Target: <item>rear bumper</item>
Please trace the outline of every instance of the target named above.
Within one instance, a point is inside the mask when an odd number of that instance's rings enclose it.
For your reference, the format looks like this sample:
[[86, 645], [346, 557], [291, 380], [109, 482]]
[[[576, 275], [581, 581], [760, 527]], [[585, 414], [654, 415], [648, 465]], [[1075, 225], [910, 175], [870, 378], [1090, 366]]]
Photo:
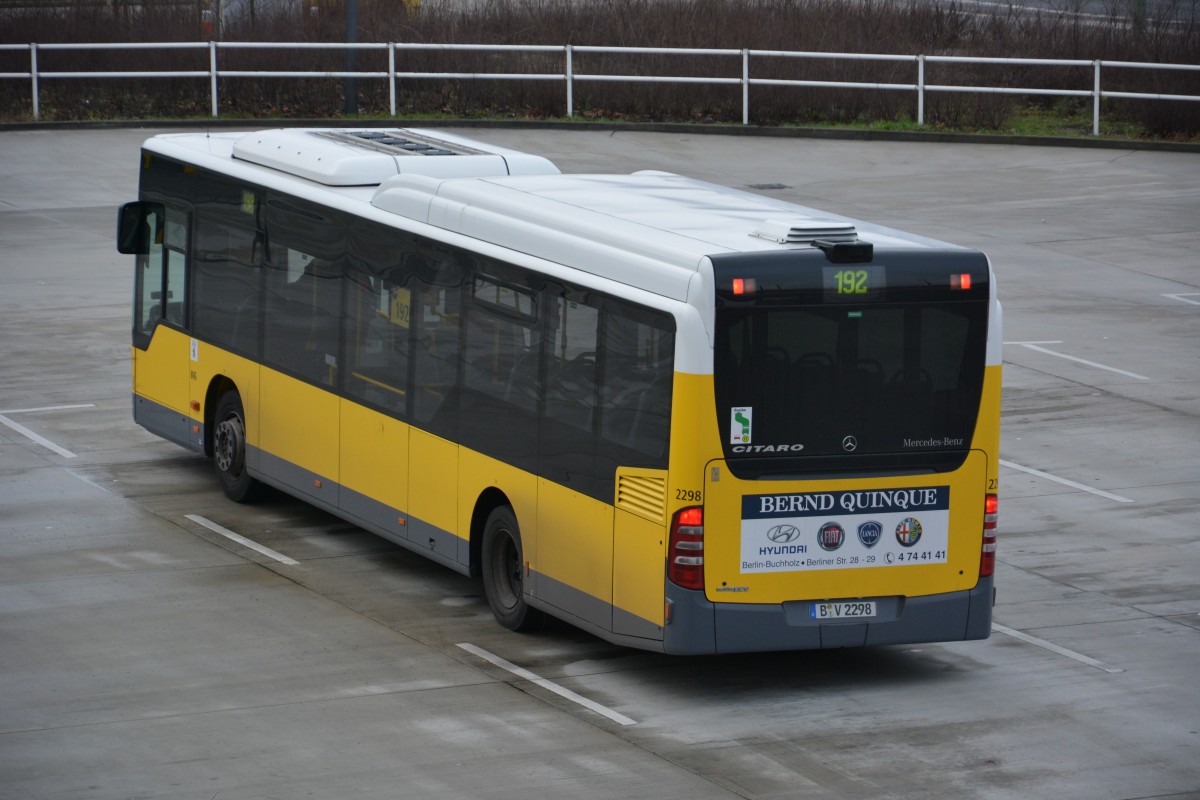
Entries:
[[983, 639], [990, 635], [994, 592], [993, 577], [986, 577], [971, 590], [910, 598], [877, 598], [880, 619], [873, 621], [816, 621], [808, 618], [808, 602], [764, 605], [755, 604], [714, 603], [707, 600], [703, 592], [687, 590], [668, 584], [668, 601], [671, 607], [671, 621], [664, 629], [664, 650], [669, 653], [686, 654], [749, 652], [755, 651], [821, 649]]

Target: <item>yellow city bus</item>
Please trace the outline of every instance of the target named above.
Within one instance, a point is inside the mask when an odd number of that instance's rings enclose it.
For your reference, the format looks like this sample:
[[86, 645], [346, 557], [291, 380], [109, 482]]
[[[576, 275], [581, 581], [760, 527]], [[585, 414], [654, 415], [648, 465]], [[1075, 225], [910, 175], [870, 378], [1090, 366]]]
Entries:
[[975, 251], [669, 173], [563, 174], [548, 160], [431, 129], [289, 129], [242, 133], [189, 133], [154, 136], [141, 151], [140, 200], [121, 208], [117, 249], [137, 255], [132, 349], [134, 420], [152, 432], [212, 458], [224, 493], [241, 503], [271, 485], [482, 582], [496, 620], [511, 630], [527, 629], [551, 614], [616, 644], [679, 654], [827, 648], [986, 638], [991, 630], [1001, 379], [1001, 315], [989, 261]]

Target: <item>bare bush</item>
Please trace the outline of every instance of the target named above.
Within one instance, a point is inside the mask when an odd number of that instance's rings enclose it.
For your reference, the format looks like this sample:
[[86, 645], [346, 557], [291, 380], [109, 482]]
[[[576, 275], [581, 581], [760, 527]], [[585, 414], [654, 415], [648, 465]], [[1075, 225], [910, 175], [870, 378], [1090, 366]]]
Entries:
[[[1200, 20], [1169, 5], [1151, 19], [1137, 0], [1116, 0], [1108, 15], [1082, 14], [1082, 0], [1063, 0], [1062, 8], [1035, 13], [1016, 7], [919, 0], [443, 0], [422, 6], [400, 0], [360, 0], [357, 41], [374, 42], [601, 46], [985, 56], [1195, 64], [1200, 53]], [[742, 114], [740, 85], [719, 82], [741, 77], [741, 57], [576, 52], [575, 112], [585, 117], [645, 120], [739, 122]], [[148, 1], [144, 4], [5, 10], [0, 39], [8, 43], [202, 41], [211, 29], [200, 5]], [[133, 80], [46, 79], [40, 89], [42, 119], [139, 118], [202, 115], [208, 111], [208, 81], [199, 77]], [[363, 115], [388, 115], [387, 82], [367, 77], [358, 80], [224, 77], [220, 82], [221, 113], [240, 116], [337, 117], [351, 106]], [[398, 113], [554, 118], [565, 114], [563, 81], [409, 78], [397, 83]], [[913, 91], [755, 85], [750, 92], [755, 124], [869, 123], [914, 120], [917, 106]], [[341, 0], [291, 0], [289, 5], [254, 0], [213, 35], [228, 41], [345, 42], [348, 36]], [[926, 123], [953, 129], [1003, 130], [1015, 109], [1033, 106], [1060, 110], [1074, 103], [1055, 97], [955, 91], [929, 92], [926, 104]], [[1091, 89], [1091, 68], [928, 63], [927, 83], [951, 87], [989, 86], [1032, 89]], [[560, 52], [405, 50], [396, 53], [401, 72], [563, 74]], [[823, 58], [754, 58], [754, 78], [909, 85], [917, 81], [912, 61], [854, 61]], [[386, 71], [385, 52], [339, 50], [220, 50], [221, 70]], [[208, 54], [202, 51], [40, 51], [42, 71], [206, 70]], [[1184, 137], [1200, 135], [1200, 102], [1114, 101], [1105, 103], [1104, 116], [1136, 123], [1151, 135]], [[1104, 75], [1105, 90], [1200, 95], [1200, 74], [1112, 67]], [[0, 80], [0, 118], [28, 119], [30, 102], [28, 82]], [[605, 82], [588, 75], [706, 76], [712, 83]], [[0, 51], [0, 72], [27, 71], [26, 54]]]

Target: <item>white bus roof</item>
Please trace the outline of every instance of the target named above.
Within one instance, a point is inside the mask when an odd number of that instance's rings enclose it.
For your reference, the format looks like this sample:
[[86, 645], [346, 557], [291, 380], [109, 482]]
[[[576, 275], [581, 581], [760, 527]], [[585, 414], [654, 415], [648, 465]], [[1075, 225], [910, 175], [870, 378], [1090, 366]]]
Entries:
[[417, 174], [443, 178], [476, 177], [490, 175], [558, 173], [557, 168], [545, 158], [477, 142], [442, 132], [420, 130], [275, 129], [243, 135], [234, 142], [231, 157], [268, 167], [329, 186], [377, 185], [388, 177], [403, 174]]
[[561, 174], [550, 160], [441, 131], [418, 129], [280, 129], [248, 133], [199, 133], [159, 135], [146, 142], [147, 149], [354, 212], [364, 201], [383, 211], [683, 301], [707, 256], [726, 253], [780, 251], [810, 247], [813, 239], [852, 240], [856, 235], [878, 247], [913, 248], [955, 246], [771, 198], [668, 173], [647, 171], [626, 175]]

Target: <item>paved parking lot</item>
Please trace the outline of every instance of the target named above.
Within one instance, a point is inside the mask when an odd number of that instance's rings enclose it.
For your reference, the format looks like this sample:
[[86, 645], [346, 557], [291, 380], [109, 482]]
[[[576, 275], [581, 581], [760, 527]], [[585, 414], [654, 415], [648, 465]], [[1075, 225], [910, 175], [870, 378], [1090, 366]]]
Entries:
[[[253, 507], [226, 502], [204, 461], [139, 429], [131, 423], [129, 364], [131, 261], [112, 249], [116, 206], [136, 195], [137, 149], [149, 130], [9, 131], [0, 137], [0, 797], [25, 798], [630, 798], [1200, 798], [1200, 792], [1200, 450], [1200, 156], [1194, 154], [977, 145], [828, 141], [619, 131], [476, 130], [476, 137], [548, 156], [566, 171], [670, 170], [983, 249], [993, 260], [1004, 304], [1006, 337], [997, 631], [985, 642], [808, 653], [682, 659], [624, 650], [558, 624], [534, 635], [510, 634], [494, 625], [478, 585], [289, 498], [276, 495]], [[284, 563], [222, 536], [232, 530], [297, 563]]]

